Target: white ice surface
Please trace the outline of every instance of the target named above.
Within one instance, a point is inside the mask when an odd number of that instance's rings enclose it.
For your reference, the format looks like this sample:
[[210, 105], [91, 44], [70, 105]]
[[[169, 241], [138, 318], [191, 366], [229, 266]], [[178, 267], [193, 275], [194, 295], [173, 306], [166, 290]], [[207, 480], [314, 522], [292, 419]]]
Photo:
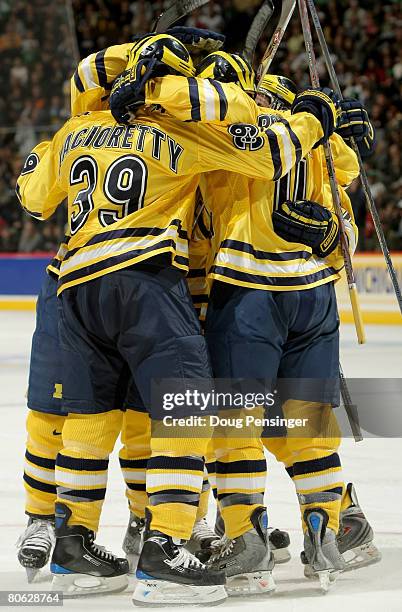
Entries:
[[[252, 605], [255, 611], [290, 612], [357, 612], [402, 611], [402, 439], [377, 440], [370, 439], [356, 445], [350, 439], [343, 443], [341, 451], [345, 477], [355, 482], [361, 504], [375, 531], [377, 543], [384, 557], [381, 564], [346, 574], [340, 578], [327, 595], [321, 595], [315, 584], [304, 579], [299, 558], [301, 539], [298, 510], [292, 483], [287, 478], [281, 466], [271, 459], [269, 463], [269, 474], [267, 495], [270, 523], [290, 531], [292, 559], [288, 564], [275, 567], [276, 594], [262, 599], [229, 599], [221, 608], [227, 610], [237, 610]], [[1, 483], [0, 506], [0, 590], [48, 589], [50, 584], [49, 574], [43, 573], [41, 581], [29, 588], [25, 581], [25, 573], [18, 563], [14, 545], [26, 522], [23, 506], [24, 496], [21, 478], [25, 439], [24, 422], [26, 414], [24, 397], [26, 386], [31, 335], [34, 324], [34, 313], [26, 312], [15, 313], [0, 311], [0, 465]], [[367, 327], [368, 345], [357, 346], [353, 329], [345, 326], [342, 332], [342, 364], [348, 376], [375, 377], [402, 377], [402, 327]], [[111, 462], [107, 497], [103, 511], [99, 542], [117, 553], [121, 551], [120, 545], [126, 528], [127, 510], [123, 484], [115, 455]], [[88, 611], [118, 610], [133, 609], [131, 603], [132, 583], [124, 594], [65, 602], [64, 609]]]

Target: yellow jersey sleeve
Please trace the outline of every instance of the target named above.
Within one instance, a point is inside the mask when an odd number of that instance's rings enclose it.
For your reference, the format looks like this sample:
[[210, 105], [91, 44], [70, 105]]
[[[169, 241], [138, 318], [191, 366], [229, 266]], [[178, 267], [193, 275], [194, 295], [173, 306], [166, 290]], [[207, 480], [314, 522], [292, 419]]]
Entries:
[[[333, 157], [336, 176], [338, 182], [341, 186], [345, 187], [351, 184], [352, 181], [358, 176], [360, 171], [357, 157], [355, 153], [338, 134], [334, 133], [330, 138], [331, 149]], [[325, 173], [327, 173], [325, 158], [323, 155], [323, 161], [325, 168]]]
[[57, 133], [53, 141], [46, 141], [37, 145], [28, 156], [17, 180], [16, 189], [17, 196], [22, 206], [27, 213], [39, 220], [45, 220], [51, 216], [62, 201], [67, 197], [67, 193], [63, 191], [58, 182], [58, 163], [59, 157], [54, 144], [57, 139]]
[[108, 99], [112, 85], [117, 76], [125, 69], [127, 64], [129, 51], [132, 47], [132, 43], [125, 43], [127, 44], [115, 45], [88, 56], [80, 62], [71, 80], [71, 112], [73, 116], [88, 111], [106, 110], [108, 107]]
[[280, 122], [273, 123], [271, 127], [262, 131], [254, 123], [243, 123], [231, 124], [227, 128], [202, 124], [198, 124], [198, 166], [200, 172], [207, 172], [220, 169], [242, 174], [251, 178], [273, 181], [278, 180], [289, 172], [311, 150], [314, 145], [323, 135], [321, 124], [311, 113], [298, 113]]
[[168, 113], [175, 118], [182, 121], [189, 121], [226, 124], [236, 123], [244, 121], [255, 123], [260, 113], [259, 108], [251, 98], [239, 87], [232, 83], [223, 83], [210, 79], [204, 79], [193, 77], [189, 78], [169, 75], [164, 77], [151, 80], [146, 84], [145, 93], [145, 101], [146, 105], [158, 104]]

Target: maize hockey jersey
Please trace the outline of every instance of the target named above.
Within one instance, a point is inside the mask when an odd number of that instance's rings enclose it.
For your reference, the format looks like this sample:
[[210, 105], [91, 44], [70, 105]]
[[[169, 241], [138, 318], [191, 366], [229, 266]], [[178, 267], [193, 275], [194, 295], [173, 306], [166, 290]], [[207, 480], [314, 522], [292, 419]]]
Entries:
[[[225, 115], [219, 115], [219, 103], [212, 95], [213, 85], [206, 86], [203, 80], [171, 76], [151, 81], [147, 84], [146, 104], [150, 105], [158, 103], [170, 114], [183, 121], [193, 120], [209, 123], [239, 121], [244, 112], [255, 113], [253, 119], [261, 130], [271, 131], [275, 125], [277, 138], [276, 142], [271, 140], [271, 153], [278, 170], [275, 182], [249, 180], [240, 175], [217, 172], [202, 177], [201, 189], [206, 205], [214, 211], [214, 225], [215, 233], [212, 243], [212, 257], [209, 261], [209, 278], [255, 288], [274, 290], [297, 290], [309, 288], [338, 279], [343, 263], [340, 246], [325, 260], [314, 256], [310, 248], [283, 240], [274, 232], [272, 224], [272, 211], [282, 202], [288, 199], [312, 199], [333, 210], [332, 197], [328, 179], [323, 147], [314, 148], [284, 176], [278, 177], [293, 152], [294, 135], [290, 123], [292, 116], [289, 111], [281, 112], [260, 108], [250, 104], [246, 112], [242, 92], [236, 85], [222, 84], [225, 97], [234, 99], [237, 91], [237, 104], [225, 104]], [[357, 242], [357, 228], [353, 220], [353, 213], [349, 198], [343, 188], [348, 185], [358, 176], [359, 170], [356, 156], [339, 135], [334, 134], [330, 139], [342, 205], [345, 211], [347, 232], [352, 253]]]
[[[188, 238], [191, 233], [194, 215], [194, 197], [201, 173], [222, 169], [270, 181], [279, 172], [271, 153], [271, 141], [277, 140], [276, 125], [262, 135], [254, 125], [220, 127], [182, 123], [161, 114], [143, 115], [131, 126], [118, 125], [107, 110], [73, 117], [61, 128], [52, 141], [39, 144], [28, 157], [17, 183], [17, 193], [24, 208], [36, 218], [45, 219], [51, 216], [61, 202], [68, 196], [68, 212], [71, 236], [67, 253], [61, 265], [59, 293], [64, 289], [162, 253], [170, 253], [173, 265], [188, 271]], [[288, 165], [283, 165], [282, 172], [287, 173], [300, 155], [305, 155], [323, 133], [318, 120], [310, 114], [301, 113], [291, 118], [292, 129], [298, 144], [287, 157]]]

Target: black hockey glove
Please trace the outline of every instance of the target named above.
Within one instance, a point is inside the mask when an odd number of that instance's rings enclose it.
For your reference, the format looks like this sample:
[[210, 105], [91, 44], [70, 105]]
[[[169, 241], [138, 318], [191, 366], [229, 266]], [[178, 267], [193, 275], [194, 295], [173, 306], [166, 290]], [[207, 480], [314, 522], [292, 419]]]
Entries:
[[319, 88], [317, 89], [309, 88], [297, 94], [293, 102], [291, 109], [293, 114], [300, 112], [308, 112], [314, 115], [320, 122], [323, 128], [324, 136], [315, 144], [314, 148], [326, 142], [333, 133], [337, 124], [339, 108], [339, 97], [330, 88]]
[[278, 209], [273, 212], [273, 226], [276, 233], [282, 238], [287, 241], [300, 243], [310, 247], [315, 255], [322, 258], [328, 256], [336, 247], [339, 241], [340, 232], [337, 216], [329, 210], [316, 202], [307, 200], [299, 200], [294, 202], [288, 201], [283, 202]]
[[137, 111], [145, 102], [145, 86], [148, 80], [156, 76], [158, 72], [159, 63], [155, 58], [140, 60], [132, 69], [126, 70], [114, 81], [109, 100], [110, 109], [115, 120], [119, 123], [129, 124], [135, 117]]
[[336, 131], [349, 145], [351, 137], [355, 139], [361, 155], [364, 159], [374, 153], [375, 145], [375, 131], [366, 110], [360, 101], [352, 98], [348, 98], [341, 101], [341, 112]]
[[[225, 36], [216, 32], [208, 30], [183, 26], [174, 26], [166, 31], [165, 33], [173, 36], [182, 42], [190, 53], [201, 53], [210, 54], [220, 49], [224, 45], [226, 38]], [[150, 36], [153, 34], [149, 33], [145, 35], [141, 34], [133, 37], [131, 41], [135, 42], [141, 40], [146, 36]]]
[[208, 30], [183, 26], [176, 26], [167, 30], [166, 34], [172, 35], [184, 44], [190, 53], [202, 53], [209, 54], [219, 50], [224, 44], [226, 39], [224, 35]]

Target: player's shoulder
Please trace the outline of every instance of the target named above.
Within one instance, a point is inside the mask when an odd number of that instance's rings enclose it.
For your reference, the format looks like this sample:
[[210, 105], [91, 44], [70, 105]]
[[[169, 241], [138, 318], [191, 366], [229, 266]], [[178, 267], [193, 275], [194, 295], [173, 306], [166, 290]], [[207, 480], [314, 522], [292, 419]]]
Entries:
[[96, 111], [88, 111], [74, 115], [66, 122], [65, 126], [71, 127], [72, 126], [79, 126], [83, 124], [94, 123], [98, 124], [102, 124], [117, 123], [109, 110], [98, 110]]

